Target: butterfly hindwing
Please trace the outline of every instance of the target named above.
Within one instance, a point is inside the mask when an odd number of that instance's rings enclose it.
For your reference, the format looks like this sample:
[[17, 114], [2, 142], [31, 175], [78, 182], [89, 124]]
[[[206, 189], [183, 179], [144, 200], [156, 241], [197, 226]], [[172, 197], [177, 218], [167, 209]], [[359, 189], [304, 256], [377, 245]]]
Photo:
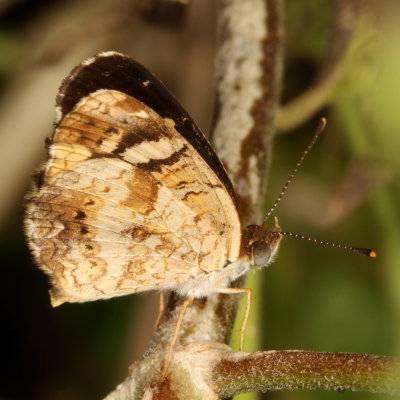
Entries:
[[[63, 85], [58, 99], [61, 115], [49, 149], [50, 157], [42, 174], [40, 188], [30, 196], [26, 216], [27, 234], [36, 259], [43, 270], [50, 275], [53, 283], [52, 298], [55, 305], [68, 301], [85, 301], [111, 297], [150, 289], [172, 289], [203, 274], [223, 268], [228, 261], [233, 261], [238, 257], [240, 244], [240, 225], [229, 180], [218, 159], [206, 140], [197, 128], [185, 136], [179, 131], [183, 125], [196, 127], [180, 105], [173, 114], [177, 102], [155, 77], [128, 57], [112, 53], [109, 57], [103, 55], [85, 62], [71, 73]], [[128, 73], [135, 77], [133, 87], [140, 82], [149, 82], [136, 94], [130, 85], [129, 93], [116, 84], [113, 63], [117, 66], [118, 76], [129, 63]], [[104, 63], [111, 72], [106, 76]], [[146, 91], [152, 84], [156, 89]], [[137, 74], [132, 74], [135, 66]]]

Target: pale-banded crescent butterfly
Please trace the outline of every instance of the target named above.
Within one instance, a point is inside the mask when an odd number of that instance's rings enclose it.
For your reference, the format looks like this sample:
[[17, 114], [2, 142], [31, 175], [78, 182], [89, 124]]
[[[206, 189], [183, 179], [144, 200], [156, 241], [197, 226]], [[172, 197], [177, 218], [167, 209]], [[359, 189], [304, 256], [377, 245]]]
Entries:
[[[52, 280], [51, 301], [54, 306], [67, 302], [84, 302], [151, 290], [175, 290], [178, 294], [192, 298], [202, 297], [217, 292], [226, 293], [229, 284], [252, 268], [267, 265], [274, 259], [283, 233], [277, 222], [270, 230], [263, 226], [241, 227], [233, 186], [221, 162], [204, 136], [188, 114], [160, 81], [140, 64], [125, 55], [107, 51], [85, 61], [74, 69], [64, 81], [57, 97], [57, 118], [55, 130], [48, 143], [48, 160], [36, 179], [37, 187], [28, 197], [25, 221], [27, 238], [37, 264]], [[374, 256], [369, 249], [362, 254]]]

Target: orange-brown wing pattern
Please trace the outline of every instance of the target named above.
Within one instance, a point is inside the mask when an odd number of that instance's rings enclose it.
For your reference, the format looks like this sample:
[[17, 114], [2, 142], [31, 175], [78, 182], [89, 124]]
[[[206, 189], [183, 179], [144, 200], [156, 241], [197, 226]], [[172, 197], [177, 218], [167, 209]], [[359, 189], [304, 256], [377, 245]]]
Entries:
[[53, 286], [51, 293], [53, 304], [88, 301], [155, 289], [172, 289], [183, 283], [223, 267], [229, 261], [235, 261], [239, 255], [240, 239], [240, 225], [232, 193], [212, 167], [212, 162], [207, 162], [192, 143], [178, 131], [176, 119], [161, 115], [138, 99], [118, 90], [106, 89], [96, 91], [84, 97], [62, 117], [53, 136], [49, 151], [49, 159], [41, 174], [39, 188], [29, 196], [26, 217], [27, 235], [37, 263], [51, 278]]

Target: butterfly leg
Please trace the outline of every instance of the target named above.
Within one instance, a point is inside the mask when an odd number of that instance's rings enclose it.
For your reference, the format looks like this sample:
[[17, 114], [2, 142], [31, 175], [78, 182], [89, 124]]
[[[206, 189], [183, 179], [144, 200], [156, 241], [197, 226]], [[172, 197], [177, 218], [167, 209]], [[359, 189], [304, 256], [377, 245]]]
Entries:
[[189, 296], [191, 297], [186, 298], [183, 304], [177, 320], [173, 336], [169, 346], [168, 354], [163, 367], [161, 376], [164, 377], [170, 363], [179, 332], [182, 321], [187, 308], [193, 301], [195, 297]]
[[251, 299], [252, 289], [250, 288], [226, 288], [218, 290], [219, 293], [229, 294], [242, 293], [246, 293], [247, 295], [245, 314], [244, 317], [240, 331], [240, 346], [239, 351], [243, 351], [244, 345], [244, 334], [247, 324], [249, 316], [251, 304]]
[[156, 330], [157, 329], [160, 322], [162, 316], [165, 310], [164, 293], [162, 292], [160, 292], [159, 303], [159, 312], [154, 326], [154, 330]]

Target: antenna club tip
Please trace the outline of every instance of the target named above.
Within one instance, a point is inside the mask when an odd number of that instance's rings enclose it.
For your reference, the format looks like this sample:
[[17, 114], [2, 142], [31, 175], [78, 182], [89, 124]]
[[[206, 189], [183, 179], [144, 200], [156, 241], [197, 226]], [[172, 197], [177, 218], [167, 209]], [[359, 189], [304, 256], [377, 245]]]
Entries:
[[327, 119], [324, 117], [322, 117], [320, 121], [322, 126], [322, 129], [324, 129], [327, 123]]
[[370, 258], [375, 258], [377, 257], [377, 253], [374, 250], [366, 248], [353, 248], [354, 251]]

